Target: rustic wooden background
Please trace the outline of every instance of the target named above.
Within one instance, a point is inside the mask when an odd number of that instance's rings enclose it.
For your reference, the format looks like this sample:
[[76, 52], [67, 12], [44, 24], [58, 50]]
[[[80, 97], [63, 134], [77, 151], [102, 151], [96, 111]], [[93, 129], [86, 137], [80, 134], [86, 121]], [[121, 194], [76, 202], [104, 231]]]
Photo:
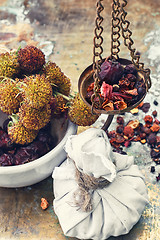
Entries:
[[[94, 28], [95, 10], [96, 0], [29, 0], [0, 0], [0, 52], [5, 48], [10, 49], [16, 49], [27, 44], [32, 44], [36, 45], [44, 50], [47, 57], [59, 65], [65, 74], [69, 76], [72, 82], [72, 90], [77, 91], [78, 78], [83, 70], [92, 63], [93, 33]], [[62, 231], [52, 207], [53, 196], [52, 187], [52, 177], [49, 178], [33, 186], [12, 189], [0, 188], [0, 239], [18, 239], [22, 240], [35, 239], [40, 240], [51, 239], [55, 240], [72, 239], [63, 235]], [[149, 47], [144, 41], [148, 33], [155, 29], [160, 27], [160, 0], [145, 0], [141, 1], [137, 0], [133, 1], [129, 0], [127, 9], [132, 31], [136, 49], [142, 53], [142, 61], [147, 62], [145, 53]], [[129, 235], [113, 239], [144, 240], [151, 239], [158, 240], [159, 238], [154, 238], [159, 232], [160, 218], [151, 211], [144, 214], [144, 220], [147, 215], [154, 224], [148, 225], [147, 220], [139, 224], [131, 231]], [[104, 56], [110, 55], [110, 30], [111, 0], [104, 0], [105, 9], [103, 13], [104, 21], [104, 31], [103, 35], [104, 39]], [[155, 203], [159, 195], [159, 190], [156, 185], [149, 185], [149, 193]], [[47, 198], [50, 204], [49, 208], [45, 211], [41, 210], [40, 203], [41, 196]], [[121, 52], [121, 56], [128, 58], [129, 54], [127, 50], [122, 43]], [[148, 226], [152, 226], [154, 230], [154, 236], [152, 230]], [[153, 70], [155, 66], [150, 66]]]

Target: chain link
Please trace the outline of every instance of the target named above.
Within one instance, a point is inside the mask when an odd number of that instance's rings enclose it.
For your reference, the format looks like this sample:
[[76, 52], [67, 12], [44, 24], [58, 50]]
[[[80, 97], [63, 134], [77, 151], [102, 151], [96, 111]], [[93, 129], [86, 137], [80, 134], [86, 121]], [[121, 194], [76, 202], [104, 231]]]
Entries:
[[[120, 0], [117, 0], [113, 0], [112, 7], [112, 15], [111, 38], [111, 59], [117, 59], [120, 57], [118, 55], [120, 51], [120, 43], [119, 39], [121, 35], [120, 36], [120, 31], [122, 32], [122, 36], [124, 40], [124, 45], [129, 49], [133, 64], [134, 64], [138, 71], [142, 71], [145, 75], [145, 79], [148, 87], [149, 89], [151, 86], [150, 73], [150, 69], [144, 69], [144, 63], [139, 62], [140, 58], [140, 55], [136, 54], [136, 50], [133, 46], [134, 42], [131, 37], [132, 33], [130, 29], [129, 30], [130, 22], [126, 19], [127, 13], [124, 8], [125, 8], [127, 4], [127, 0], [121, 0], [122, 2], [123, 1], [120, 5]], [[103, 28], [101, 25], [103, 21], [103, 17], [101, 16], [101, 12], [102, 12], [104, 8], [102, 4], [103, 0], [99, 0], [97, 1], [96, 10], [96, 14], [94, 34], [95, 34], [93, 41], [94, 46], [93, 49], [93, 69], [94, 89], [94, 93], [91, 97], [92, 105], [92, 113], [94, 113], [93, 111], [95, 103], [95, 99], [98, 97], [100, 105], [101, 103], [100, 97], [99, 93], [100, 89], [100, 84], [99, 73], [101, 70], [102, 57], [103, 49], [102, 45], [103, 41], [102, 32], [103, 34]]]
[[131, 37], [132, 35], [132, 33], [130, 29], [129, 30], [130, 22], [127, 20], [126, 19], [127, 13], [124, 8], [125, 8], [127, 4], [127, 0], [123, 0], [123, 3], [121, 5], [120, 25], [121, 26], [122, 34], [122, 35], [124, 39], [124, 45], [128, 47], [128, 49], [129, 49], [133, 64], [134, 64], [138, 71], [142, 71], [145, 75], [145, 79], [149, 89], [151, 87], [150, 70], [151, 69], [144, 69], [144, 63], [138, 61], [140, 60], [140, 54], [136, 54], [136, 49], [132, 47], [134, 43], [134, 42]]
[[101, 67], [100, 66], [102, 62], [102, 58], [103, 48], [102, 49], [103, 38], [102, 36], [103, 28], [101, 25], [103, 21], [103, 17], [101, 16], [101, 12], [102, 12], [104, 8], [102, 4], [102, 1], [104, 0], [99, 0], [96, 7], [97, 9], [97, 15], [95, 21], [95, 28], [94, 33], [95, 35], [93, 39], [94, 46], [93, 49], [93, 68], [94, 74], [93, 72], [94, 86], [94, 93], [91, 98], [92, 104], [92, 112], [93, 114], [93, 110], [95, 102], [95, 98], [98, 97], [100, 102], [99, 90], [100, 88], [99, 72], [101, 71]]
[[120, 34], [120, 21], [119, 17], [120, 11], [120, 4], [119, 0], [113, 0], [112, 7], [112, 22], [111, 20], [112, 25], [111, 30], [111, 58], [112, 60], [114, 56], [117, 60], [119, 58], [118, 54], [120, 51], [120, 40], [119, 42]]

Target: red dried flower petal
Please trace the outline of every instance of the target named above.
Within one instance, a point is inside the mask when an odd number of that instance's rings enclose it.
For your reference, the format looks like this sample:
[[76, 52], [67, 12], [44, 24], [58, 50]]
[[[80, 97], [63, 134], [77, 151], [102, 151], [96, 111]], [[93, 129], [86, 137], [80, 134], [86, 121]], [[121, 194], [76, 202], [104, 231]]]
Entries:
[[152, 132], [158, 132], [160, 128], [160, 126], [158, 124], [154, 123], [152, 127], [150, 128]]
[[100, 91], [101, 91], [101, 95], [106, 99], [106, 98], [111, 99], [112, 96], [113, 86], [110, 85], [104, 82], [103, 81]]
[[88, 86], [87, 91], [88, 92], [92, 91], [94, 88], [94, 82], [92, 83]]
[[103, 109], [107, 111], [113, 111], [114, 109], [113, 103], [111, 102], [109, 102], [109, 103], [103, 106]]
[[126, 90], [123, 92], [131, 95], [136, 96], [138, 95], [137, 89], [135, 88], [130, 90]]
[[114, 104], [114, 106], [117, 108], [115, 109], [122, 110], [126, 108], [127, 108], [127, 104], [123, 101], [116, 101]]

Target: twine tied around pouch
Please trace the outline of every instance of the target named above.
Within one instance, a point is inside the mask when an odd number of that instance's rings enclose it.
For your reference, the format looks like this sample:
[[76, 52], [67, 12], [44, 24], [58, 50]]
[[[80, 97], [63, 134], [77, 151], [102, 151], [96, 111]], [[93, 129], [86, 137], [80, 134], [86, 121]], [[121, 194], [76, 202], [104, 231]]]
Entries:
[[79, 188], [74, 192], [74, 199], [76, 206], [78, 206], [82, 211], [86, 212], [90, 212], [92, 209], [92, 197], [93, 191], [94, 191], [99, 188], [100, 189], [101, 189], [107, 186], [110, 182], [106, 179], [102, 177], [98, 178], [93, 177], [83, 173], [78, 170], [74, 161], [73, 161], [75, 165], [75, 172], [76, 180], [78, 184]]

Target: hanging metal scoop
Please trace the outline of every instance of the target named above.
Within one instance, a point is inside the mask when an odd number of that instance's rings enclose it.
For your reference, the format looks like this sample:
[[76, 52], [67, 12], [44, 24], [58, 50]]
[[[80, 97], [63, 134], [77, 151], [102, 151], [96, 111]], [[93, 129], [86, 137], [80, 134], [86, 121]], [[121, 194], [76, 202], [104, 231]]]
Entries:
[[[139, 62], [140, 56], [135, 53], [135, 49], [132, 46], [134, 42], [131, 38], [132, 33], [129, 29], [130, 22], [126, 20], [127, 12], [123, 9], [127, 4], [127, 0], [123, 0], [123, 4], [120, 4], [119, 0], [115, 1], [113, 0], [112, 9], [112, 23], [111, 46], [111, 53], [110, 60], [118, 62], [124, 67], [130, 64], [134, 64], [134, 65], [137, 70], [137, 81], [143, 81], [145, 86], [145, 93], [138, 98], [137, 102], [134, 103], [121, 110], [110, 110], [106, 111], [100, 107], [96, 107], [94, 102], [95, 98], [99, 97], [99, 101], [100, 103], [99, 91], [101, 82], [99, 78], [99, 74], [101, 70], [101, 64], [106, 60], [102, 58], [103, 49], [102, 46], [103, 40], [102, 35], [103, 29], [101, 25], [103, 18], [101, 15], [101, 13], [104, 9], [101, 2], [104, 0], [99, 0], [97, 3], [97, 16], [95, 22], [96, 27], [95, 28], [95, 36], [93, 40], [94, 44], [93, 51], [93, 64], [87, 67], [80, 76], [78, 84], [78, 88], [80, 95], [82, 99], [87, 105], [91, 107], [93, 114], [107, 114], [109, 115], [107, 120], [103, 127], [104, 131], [108, 128], [112, 121], [114, 114], [121, 114], [127, 112], [136, 107], [142, 102], [146, 95], [148, 90], [151, 86], [150, 73], [150, 69], [144, 69], [144, 64]], [[130, 52], [131, 57], [131, 61], [123, 58], [119, 58], [118, 54], [120, 51], [120, 44], [119, 40], [120, 36], [120, 29], [122, 32], [122, 36], [124, 40], [124, 44]], [[94, 93], [91, 99], [91, 102], [88, 101], [86, 97], [87, 95], [87, 90], [91, 83], [94, 83]], [[101, 106], [101, 103], [98, 104]]]

